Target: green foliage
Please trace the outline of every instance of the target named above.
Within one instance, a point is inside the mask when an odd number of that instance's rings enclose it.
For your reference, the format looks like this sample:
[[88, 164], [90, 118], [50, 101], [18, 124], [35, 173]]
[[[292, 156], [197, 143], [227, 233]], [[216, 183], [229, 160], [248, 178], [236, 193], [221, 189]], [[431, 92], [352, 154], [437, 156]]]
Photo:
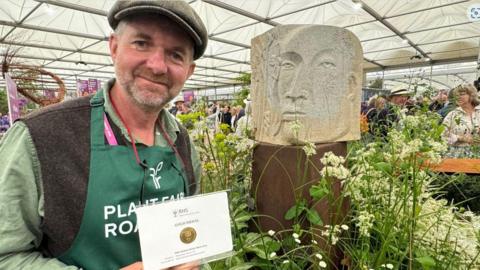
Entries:
[[8, 103], [6, 90], [3, 88], [4, 89], [0, 89], [0, 113], [4, 114], [4, 115], [8, 113]]
[[231, 133], [232, 130], [231, 129], [229, 125], [224, 123], [221, 123], [219, 126], [220, 131], [224, 134], [228, 134]]
[[243, 74], [236, 78], [235, 79], [236, 81], [241, 83], [243, 87], [240, 91], [236, 92], [235, 95], [234, 100], [232, 104], [234, 106], [241, 105], [239, 106], [245, 107], [244, 99], [245, 100], [246, 99], [250, 92], [251, 77], [251, 73], [243, 73]]
[[381, 89], [382, 89], [383, 83], [383, 79], [381, 78], [377, 78], [371, 82], [368, 86], [368, 88]]
[[246, 99], [250, 92], [250, 89], [246, 87], [243, 87], [240, 91], [235, 93], [235, 95], [234, 100], [232, 104], [233, 106], [237, 106], [239, 105], [243, 107], [245, 107], [245, 103], [244, 100]]
[[188, 129], [193, 129], [195, 123], [205, 116], [205, 115], [206, 114], [201, 111], [197, 112], [194, 112], [186, 114], [177, 114], [177, 116], [176, 116], [183, 125]]
[[239, 77], [235, 78], [235, 80], [243, 84], [244, 85], [250, 85], [251, 83], [251, 73], [242, 73]]
[[463, 207], [479, 214], [480, 214], [480, 185], [479, 176], [473, 175], [458, 174], [454, 175], [438, 174], [434, 183], [435, 185], [440, 186], [442, 191], [444, 192], [443, 197], [449, 201], [454, 203], [460, 207]]

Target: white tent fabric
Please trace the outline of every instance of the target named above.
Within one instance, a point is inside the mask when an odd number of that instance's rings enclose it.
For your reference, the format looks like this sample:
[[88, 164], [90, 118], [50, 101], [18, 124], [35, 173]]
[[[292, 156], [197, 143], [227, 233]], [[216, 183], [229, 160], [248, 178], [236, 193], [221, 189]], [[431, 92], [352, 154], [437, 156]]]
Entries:
[[[457, 71], [439, 73], [431, 72], [422, 78], [438, 88], [448, 88], [460, 82], [470, 82], [478, 76], [476, 62], [479, 54], [480, 22], [470, 22], [467, 15], [468, 7], [476, 2], [469, 0], [335, 0], [189, 0], [189, 4], [197, 11], [206, 24], [210, 37], [209, 44], [204, 57], [197, 61], [197, 69], [184, 88], [198, 90], [230, 86], [237, 83], [234, 79], [244, 72], [250, 72], [250, 40], [277, 25], [284, 24], [321, 24], [339, 26], [350, 30], [361, 40], [364, 53], [364, 70], [369, 74], [366, 79], [380, 76], [379, 72], [389, 80], [385, 74], [394, 69], [409, 69], [404, 74], [415, 73], [419, 66], [440, 66], [444, 69], [456, 69], [454, 63], [469, 62]], [[107, 41], [111, 31], [105, 16], [114, 1], [110, 0], [0, 0], [0, 47], [4, 53], [6, 48], [19, 49], [16, 62], [40, 66], [60, 76], [70, 90], [74, 90], [76, 79], [97, 78], [104, 81], [113, 76], [112, 62], [109, 56]], [[402, 78], [393, 78], [398, 81]]]

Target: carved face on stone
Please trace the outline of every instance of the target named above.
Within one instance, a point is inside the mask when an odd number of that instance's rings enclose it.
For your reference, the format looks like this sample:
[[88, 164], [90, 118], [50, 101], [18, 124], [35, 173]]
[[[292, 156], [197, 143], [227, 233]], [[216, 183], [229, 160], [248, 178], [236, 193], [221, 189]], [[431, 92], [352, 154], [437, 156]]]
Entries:
[[335, 91], [342, 82], [338, 80], [343, 70], [343, 60], [339, 54], [334, 54], [334, 50], [317, 48], [313, 51], [309, 51], [305, 48], [301, 48], [296, 52], [287, 48], [288, 51], [280, 55], [279, 72], [279, 76], [277, 84], [277, 91], [273, 91], [271, 95], [278, 95], [279, 104], [279, 108], [283, 120], [288, 121], [310, 116], [321, 116], [325, 109], [332, 109], [325, 107], [329, 99], [335, 102], [335, 96], [328, 97], [321, 94], [322, 92], [331, 93], [335, 93]]
[[[273, 29], [260, 37], [260, 45], [263, 49], [255, 46], [255, 39], [253, 45], [252, 54], [257, 54], [258, 50], [262, 50], [262, 57], [256, 58], [252, 55], [253, 68], [252, 75], [254, 83], [256, 75], [263, 75], [264, 83], [252, 91], [261, 90], [266, 94], [257, 93], [260, 99], [264, 98], [264, 109], [259, 111], [267, 115], [260, 119], [267, 142], [281, 144], [293, 144], [304, 141], [323, 142], [344, 139], [346, 134], [350, 132], [351, 125], [350, 120], [339, 120], [345, 117], [358, 118], [352, 115], [356, 113], [355, 106], [360, 106], [361, 54], [360, 43], [353, 34], [344, 29], [330, 26], [308, 25], [285, 25]], [[293, 133], [289, 130], [289, 125], [296, 119], [304, 126], [298, 135]], [[263, 72], [256, 74], [255, 66], [258, 59], [263, 62]]]

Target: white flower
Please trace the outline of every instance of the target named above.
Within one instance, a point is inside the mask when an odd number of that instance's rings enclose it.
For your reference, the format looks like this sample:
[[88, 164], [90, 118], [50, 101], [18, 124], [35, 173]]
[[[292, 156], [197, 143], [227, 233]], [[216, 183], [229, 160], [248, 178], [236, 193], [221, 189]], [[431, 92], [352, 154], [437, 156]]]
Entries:
[[296, 120], [291, 122], [290, 122], [288, 127], [292, 132], [293, 133], [297, 135], [302, 127], [302, 123], [301, 125], [300, 121]]
[[391, 269], [393, 269], [395, 267], [391, 264], [386, 264], [386, 268]]
[[297, 239], [295, 239], [295, 243], [296, 241], [299, 245], [301, 242], [301, 240]]
[[235, 144], [235, 148], [237, 152], [243, 152], [252, 149], [254, 145], [255, 145], [253, 140], [246, 138], [242, 138], [244, 137], [240, 138], [239, 138], [238, 142]]
[[271, 237], [272, 236], [275, 234], [275, 231], [273, 230], [269, 230], [268, 233]]
[[365, 211], [360, 211], [357, 218], [358, 222], [356, 225], [359, 229], [360, 235], [367, 237], [371, 236], [370, 235], [370, 230], [372, 226], [373, 228], [374, 215], [369, 213], [370, 212], [363, 210]]
[[350, 228], [346, 225], [344, 224], [343, 224], [342, 223], [341, 228], [346, 231]]
[[341, 165], [337, 166], [339, 167], [326, 166], [323, 168], [322, 168], [321, 172], [320, 172], [322, 176], [334, 177], [340, 180], [345, 179], [350, 175], [350, 173], [348, 169]]
[[300, 238], [298, 237], [300, 236], [296, 233], [293, 233], [292, 236], [296, 239]]
[[407, 115], [403, 121], [405, 126], [408, 125], [412, 127], [417, 127], [419, 124], [419, 118], [415, 116], [411, 115]]
[[338, 166], [344, 163], [345, 161], [345, 160], [342, 156], [338, 156], [333, 153], [334, 152], [328, 151], [330, 152], [325, 153], [323, 157], [320, 160], [323, 165], [330, 165], [334, 167]]
[[323, 257], [321, 254], [317, 253], [315, 255], [320, 261]]
[[321, 262], [320, 260], [319, 265], [321, 268], [326, 268], [327, 266], [326, 262], [322, 261]]
[[339, 238], [335, 235], [332, 235], [331, 238], [331, 244], [334, 245], [338, 242]]
[[440, 142], [438, 142], [432, 141], [431, 143], [430, 141], [430, 146], [431, 146], [433, 151], [440, 153], [443, 153], [447, 151], [448, 150], [448, 146], [447, 145], [444, 141]]
[[316, 153], [316, 149], [315, 144], [311, 142], [307, 142], [303, 148], [302, 148], [304, 151], [307, 157], [310, 156], [315, 155]]
[[286, 264], [290, 263], [289, 262], [289, 260], [285, 260], [281, 263]]
[[316, 245], [319, 243], [316, 241], [317, 240], [312, 239], [311, 242]]
[[271, 254], [270, 252], [269, 258], [273, 258], [277, 256], [276, 252], [272, 252]]
[[207, 121], [202, 120], [200, 121], [196, 121], [194, 124], [194, 129], [201, 131], [209, 130], [208, 129], [206, 122]]

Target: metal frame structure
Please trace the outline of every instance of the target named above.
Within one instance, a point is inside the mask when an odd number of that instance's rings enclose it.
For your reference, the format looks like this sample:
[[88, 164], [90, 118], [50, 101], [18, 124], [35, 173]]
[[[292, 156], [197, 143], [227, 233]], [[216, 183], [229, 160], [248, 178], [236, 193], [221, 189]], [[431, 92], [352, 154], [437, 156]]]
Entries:
[[[250, 39], [280, 24], [322, 24], [339, 26], [350, 30], [359, 37], [364, 48], [364, 71], [369, 72], [420, 68], [426, 66], [449, 65], [457, 63], [478, 61], [480, 32], [480, 23], [468, 21], [466, 8], [474, 2], [470, 0], [425, 1], [419, 0], [312, 0], [306, 1], [286, 0], [282, 1], [266, 0], [190, 0], [189, 4], [196, 10], [205, 22], [209, 33], [210, 42], [205, 55], [197, 61], [197, 69], [184, 89], [199, 90], [238, 84], [235, 78], [246, 72], [250, 72]], [[13, 47], [21, 49], [17, 57], [19, 61], [55, 72], [65, 81], [70, 89], [78, 78], [98, 78], [104, 80], [114, 76], [112, 63], [108, 51], [108, 37], [111, 31], [105, 17], [113, 1], [108, 0], [3, 0], [0, 9], [0, 48]], [[464, 73], [436, 74], [431, 76], [446, 76], [454, 74], [467, 83], [478, 76], [475, 65], [471, 64]], [[453, 86], [450, 82], [438, 78], [430, 79], [440, 87]]]

